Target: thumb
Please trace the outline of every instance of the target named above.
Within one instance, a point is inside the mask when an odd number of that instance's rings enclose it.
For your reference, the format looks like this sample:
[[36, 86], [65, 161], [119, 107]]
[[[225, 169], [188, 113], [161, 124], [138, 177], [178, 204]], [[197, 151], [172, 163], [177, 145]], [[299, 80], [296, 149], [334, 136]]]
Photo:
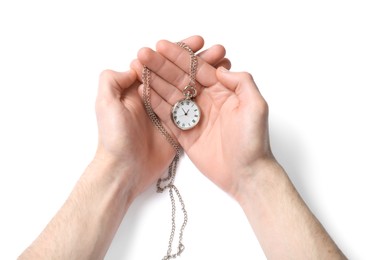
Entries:
[[257, 87], [251, 74], [247, 72], [232, 72], [222, 67], [218, 67], [216, 74], [217, 78], [225, 87], [234, 92], [240, 97], [245, 98], [250, 98], [251, 95], [259, 96], [261, 97], [260, 93]]
[[120, 72], [109, 70], [105, 70], [100, 74], [98, 94], [98, 98], [111, 99], [119, 99], [124, 91], [135, 83], [137, 78], [136, 72], [132, 69], [128, 70], [130, 71]]

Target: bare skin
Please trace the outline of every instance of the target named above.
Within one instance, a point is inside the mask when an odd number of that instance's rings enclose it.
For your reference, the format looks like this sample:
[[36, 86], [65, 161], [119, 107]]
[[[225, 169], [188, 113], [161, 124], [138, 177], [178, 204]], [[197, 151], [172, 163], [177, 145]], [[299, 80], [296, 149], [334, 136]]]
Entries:
[[[75, 186], [68, 199], [35, 241], [20, 255], [18, 259], [103, 259], [114, 236], [126, 212], [134, 199], [161, 176], [171, 161], [174, 155], [173, 149], [153, 126], [144, 109], [142, 100], [137, 92], [140, 85], [135, 71], [131, 69], [125, 72], [104, 71], [100, 78], [96, 109], [99, 132], [98, 148], [94, 159], [89, 165]], [[225, 52], [223, 46], [215, 46], [201, 53], [200, 65], [207, 62], [216, 66], [223, 66], [230, 67], [230, 62], [224, 58]], [[201, 37], [191, 37], [183, 41], [196, 51], [202, 48], [204, 43]]]
[[[101, 76], [96, 108], [99, 131], [99, 143], [95, 158], [90, 164], [63, 206], [36, 240], [22, 254], [18, 259], [103, 259], [115, 233], [128, 208], [136, 197], [157, 180], [168, 166], [174, 155], [173, 149], [153, 126], [146, 114], [140, 96], [143, 87], [140, 83], [143, 64], [152, 70], [151, 85], [154, 90], [151, 101], [154, 110], [170, 133], [176, 138], [190, 158], [202, 173], [238, 201], [247, 216], [268, 259], [345, 259], [345, 257], [300, 197], [288, 177], [271, 152], [268, 131], [268, 107], [250, 74], [230, 72], [219, 67], [230, 68], [230, 62], [224, 58], [225, 52], [223, 46], [214, 46], [200, 55], [197, 77], [199, 94], [196, 100], [203, 111], [200, 124], [190, 131], [184, 132], [177, 129], [170, 120], [170, 110], [173, 104], [182, 97], [180, 89], [188, 83], [188, 53], [175, 44], [167, 41], [160, 41], [157, 45], [157, 52], [146, 48], [140, 50], [137, 60], [133, 61], [130, 71], [122, 72], [104, 71]], [[195, 52], [203, 47], [203, 39], [197, 35], [184, 40]]]
[[268, 105], [260, 93], [251, 75], [245, 72], [236, 73], [220, 68], [216, 69], [210, 65], [201, 66], [198, 70], [197, 77], [199, 94], [196, 100], [202, 111], [202, 119], [198, 126], [190, 131], [182, 131], [175, 127], [169, 116], [169, 111], [173, 104], [182, 97], [181, 89], [188, 83], [188, 53], [175, 44], [167, 41], [160, 41], [157, 45], [157, 52], [145, 47], [138, 52], [138, 59], [132, 63], [132, 67], [137, 71], [138, 77], [141, 77], [143, 63], [154, 72], [150, 85], [155, 91], [152, 96], [152, 107], [163, 122], [165, 126], [177, 139], [191, 160], [203, 174], [238, 201], [245, 213], [268, 259], [346, 259], [329, 235], [301, 198], [284, 170], [272, 154], [268, 131]]

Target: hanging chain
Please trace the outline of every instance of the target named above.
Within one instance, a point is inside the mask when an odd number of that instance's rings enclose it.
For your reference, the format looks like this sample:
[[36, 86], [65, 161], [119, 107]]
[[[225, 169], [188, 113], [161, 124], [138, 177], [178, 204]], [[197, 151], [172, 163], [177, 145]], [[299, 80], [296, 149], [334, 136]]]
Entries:
[[190, 56], [190, 72], [189, 77], [190, 75], [190, 80], [189, 85], [195, 87], [195, 81], [198, 62], [196, 56], [192, 50], [189, 46], [182, 42], [178, 42], [177, 44], [181, 47], [189, 52]]
[[181, 148], [180, 146], [166, 130], [157, 116], [154, 112], [151, 106], [150, 80], [150, 70], [145, 66], [144, 65], [143, 71], [142, 78], [144, 86], [143, 91], [143, 95], [144, 105], [147, 113], [152, 122], [159, 131], [167, 140], [172, 146], [176, 152], [176, 156], [179, 157], [181, 152]]
[[[178, 189], [173, 183], [176, 175], [177, 164], [178, 164], [182, 150], [180, 145], [175, 140], [168, 132], [162, 124], [160, 120], [153, 110], [151, 104], [151, 91], [150, 89], [151, 71], [144, 65], [142, 76], [142, 80], [144, 85], [143, 94], [144, 105], [147, 113], [153, 124], [172, 146], [175, 151], [175, 156], [168, 168], [168, 172], [167, 176], [158, 180], [156, 185], [157, 189], [157, 192], [162, 193], [164, 190], [169, 189], [169, 194], [171, 202], [171, 233], [169, 238], [168, 249], [166, 254], [162, 260], [168, 260], [180, 256], [184, 249], [184, 244], [182, 243], [184, 230], [187, 224], [188, 217], [184, 202]], [[188, 99], [196, 97], [197, 92], [195, 88], [195, 78], [197, 67], [197, 60], [196, 56], [189, 46], [182, 42], [177, 42], [178, 45], [189, 52], [190, 56], [190, 78], [189, 85], [184, 88], [183, 95]], [[176, 213], [175, 194], [178, 199], [183, 213], [183, 222], [179, 232], [178, 246], [176, 253], [172, 253], [172, 246], [176, 230]]]

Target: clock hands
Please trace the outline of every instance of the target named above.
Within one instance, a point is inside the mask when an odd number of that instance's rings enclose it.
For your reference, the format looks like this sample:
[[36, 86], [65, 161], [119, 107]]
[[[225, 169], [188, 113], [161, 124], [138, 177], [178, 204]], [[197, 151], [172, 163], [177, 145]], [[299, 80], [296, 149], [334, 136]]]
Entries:
[[182, 111], [183, 111], [185, 116], [187, 116], [190, 109], [187, 110], [187, 113], [182, 107]]

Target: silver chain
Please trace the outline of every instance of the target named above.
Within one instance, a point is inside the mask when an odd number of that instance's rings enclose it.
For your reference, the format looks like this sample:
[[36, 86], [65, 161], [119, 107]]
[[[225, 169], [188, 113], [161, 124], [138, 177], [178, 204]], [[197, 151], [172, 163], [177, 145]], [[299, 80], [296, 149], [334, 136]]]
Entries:
[[[172, 207], [171, 212], [171, 233], [169, 239], [167, 254], [163, 257], [163, 260], [168, 260], [180, 256], [184, 249], [183, 238], [183, 233], [188, 221], [188, 217], [184, 202], [180, 193], [176, 186], [173, 184], [176, 174], [177, 165], [179, 161], [182, 152], [182, 148], [168, 132], [162, 124], [160, 120], [153, 110], [151, 104], [151, 93], [150, 89], [151, 71], [144, 65], [142, 76], [142, 80], [144, 85], [143, 92], [143, 100], [146, 111], [153, 124], [172, 146], [175, 151], [175, 156], [168, 168], [168, 172], [167, 176], [158, 180], [156, 185], [157, 189], [157, 192], [161, 193], [168, 188]], [[189, 85], [184, 88], [183, 95], [187, 98], [194, 98], [197, 93], [195, 88], [196, 84], [195, 78], [197, 69], [197, 57], [189, 46], [182, 42], [177, 42], [178, 45], [189, 52], [190, 56], [190, 78]], [[175, 194], [178, 199], [183, 213], [183, 222], [179, 232], [178, 244], [176, 253], [172, 253], [172, 246], [176, 230], [176, 213]]]
[[189, 52], [190, 56], [190, 66], [189, 70], [190, 72], [189, 74], [190, 78], [189, 85], [194, 87], [195, 89], [196, 81], [196, 75], [198, 63], [197, 57], [189, 46], [182, 42], [178, 42], [177, 44], [181, 47]]

